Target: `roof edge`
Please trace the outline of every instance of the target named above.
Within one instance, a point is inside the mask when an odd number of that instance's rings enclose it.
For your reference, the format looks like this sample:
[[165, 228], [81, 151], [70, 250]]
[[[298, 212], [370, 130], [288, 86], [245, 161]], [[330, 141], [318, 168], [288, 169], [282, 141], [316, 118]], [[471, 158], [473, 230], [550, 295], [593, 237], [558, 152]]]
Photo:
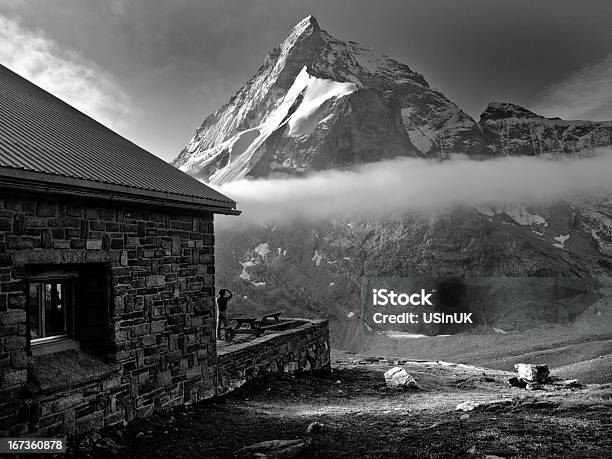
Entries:
[[53, 192], [59, 194], [67, 194], [106, 200], [171, 207], [179, 209], [199, 210], [212, 212], [217, 214], [232, 215], [240, 215], [242, 211], [236, 210], [234, 201], [228, 202], [201, 198], [152, 190], [140, 189], [126, 186], [94, 181], [3, 166], [0, 166], [0, 188], [7, 188], [37, 192]]

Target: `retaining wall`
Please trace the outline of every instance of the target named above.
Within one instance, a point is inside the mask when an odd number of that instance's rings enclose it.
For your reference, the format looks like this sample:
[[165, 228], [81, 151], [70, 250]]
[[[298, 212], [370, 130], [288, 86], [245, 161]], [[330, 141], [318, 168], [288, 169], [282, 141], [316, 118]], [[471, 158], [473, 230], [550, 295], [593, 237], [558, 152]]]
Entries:
[[248, 342], [226, 346], [217, 350], [217, 394], [220, 395], [231, 391], [259, 375], [267, 373], [278, 373], [291, 374], [308, 371], [325, 369], [330, 367], [329, 329], [327, 320], [310, 320], [295, 328], [260, 337]]

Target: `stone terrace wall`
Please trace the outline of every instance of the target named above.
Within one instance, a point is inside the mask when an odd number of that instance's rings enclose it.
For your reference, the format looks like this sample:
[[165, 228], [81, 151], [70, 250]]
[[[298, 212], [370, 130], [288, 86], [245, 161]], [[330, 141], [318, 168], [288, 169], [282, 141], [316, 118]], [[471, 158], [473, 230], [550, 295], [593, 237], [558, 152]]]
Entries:
[[302, 325], [297, 328], [278, 332], [260, 337], [248, 342], [228, 346], [223, 348], [219, 348], [217, 360], [218, 368], [218, 396], [231, 391], [257, 376], [263, 373], [283, 373], [290, 374], [307, 371], [329, 368], [330, 362], [329, 329], [327, 320], [312, 320]]
[[[24, 435], [35, 432], [40, 435], [72, 434], [147, 416], [155, 410], [214, 396], [214, 372], [216, 353], [214, 335], [214, 297], [213, 216], [209, 213], [191, 213], [75, 198], [17, 194], [0, 190], [0, 436]], [[28, 266], [48, 263], [105, 263], [110, 280], [110, 314], [107, 325], [107, 352], [100, 357], [103, 373], [85, 383], [74, 382], [64, 388], [42, 389], [32, 380], [38, 357], [28, 356], [26, 329], [26, 284], [24, 274]], [[54, 365], [46, 355], [45, 366]]]

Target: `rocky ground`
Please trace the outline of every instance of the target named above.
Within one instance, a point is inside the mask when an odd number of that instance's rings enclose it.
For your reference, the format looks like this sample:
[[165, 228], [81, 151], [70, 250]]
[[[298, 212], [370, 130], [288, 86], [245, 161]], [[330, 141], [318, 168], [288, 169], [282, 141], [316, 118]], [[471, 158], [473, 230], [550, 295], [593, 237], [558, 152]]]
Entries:
[[[289, 457], [610, 457], [612, 453], [612, 384], [596, 384], [572, 388], [558, 384], [545, 386], [544, 390], [530, 391], [511, 387], [506, 383], [512, 373], [438, 361], [402, 361], [369, 357], [355, 354], [335, 353], [331, 372], [290, 377], [271, 377], [256, 381], [221, 399], [183, 407], [136, 422], [121, 430], [106, 432], [100, 437], [85, 438], [70, 446], [69, 457], [101, 457], [115, 455], [126, 457], [235, 457], [242, 448], [261, 442], [275, 440], [297, 440], [279, 447], [292, 452]], [[385, 386], [384, 372], [398, 364], [416, 379], [419, 389], [406, 390], [390, 389]], [[267, 454], [280, 442], [274, 442], [259, 449], [239, 452], [242, 457], [280, 457]], [[469, 411], [456, 410], [457, 404], [473, 401], [477, 407]]]

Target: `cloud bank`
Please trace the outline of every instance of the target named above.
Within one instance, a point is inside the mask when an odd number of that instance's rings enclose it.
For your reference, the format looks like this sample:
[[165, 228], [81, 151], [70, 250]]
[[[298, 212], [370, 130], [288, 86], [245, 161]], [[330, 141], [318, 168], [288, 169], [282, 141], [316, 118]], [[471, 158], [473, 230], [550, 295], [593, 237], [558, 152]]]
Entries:
[[0, 63], [109, 127], [116, 129], [122, 129], [130, 111], [128, 107], [129, 101], [125, 91], [115, 82], [112, 76], [100, 69], [93, 63], [85, 59], [74, 51], [62, 49], [55, 41], [45, 35], [42, 31], [25, 29], [18, 21], [0, 15]]
[[583, 68], [569, 75], [566, 79], [547, 88], [540, 97], [533, 105], [534, 111], [545, 116], [556, 116], [568, 120], [584, 119], [591, 120], [612, 120], [612, 53], [599, 62]]
[[220, 224], [235, 227], [262, 224], [285, 224], [300, 220], [322, 220], [346, 216], [372, 216], [415, 211], [419, 212], [444, 211], [460, 206], [499, 205], [517, 203], [529, 204], [550, 202], [569, 196], [612, 193], [612, 149], [599, 149], [593, 157], [578, 159], [557, 159], [537, 157], [510, 157], [481, 161], [457, 158], [442, 162], [422, 159], [398, 159], [369, 164], [352, 171], [326, 171], [303, 178], [243, 180], [222, 185], [219, 190], [237, 201], [243, 216], [218, 219]]

